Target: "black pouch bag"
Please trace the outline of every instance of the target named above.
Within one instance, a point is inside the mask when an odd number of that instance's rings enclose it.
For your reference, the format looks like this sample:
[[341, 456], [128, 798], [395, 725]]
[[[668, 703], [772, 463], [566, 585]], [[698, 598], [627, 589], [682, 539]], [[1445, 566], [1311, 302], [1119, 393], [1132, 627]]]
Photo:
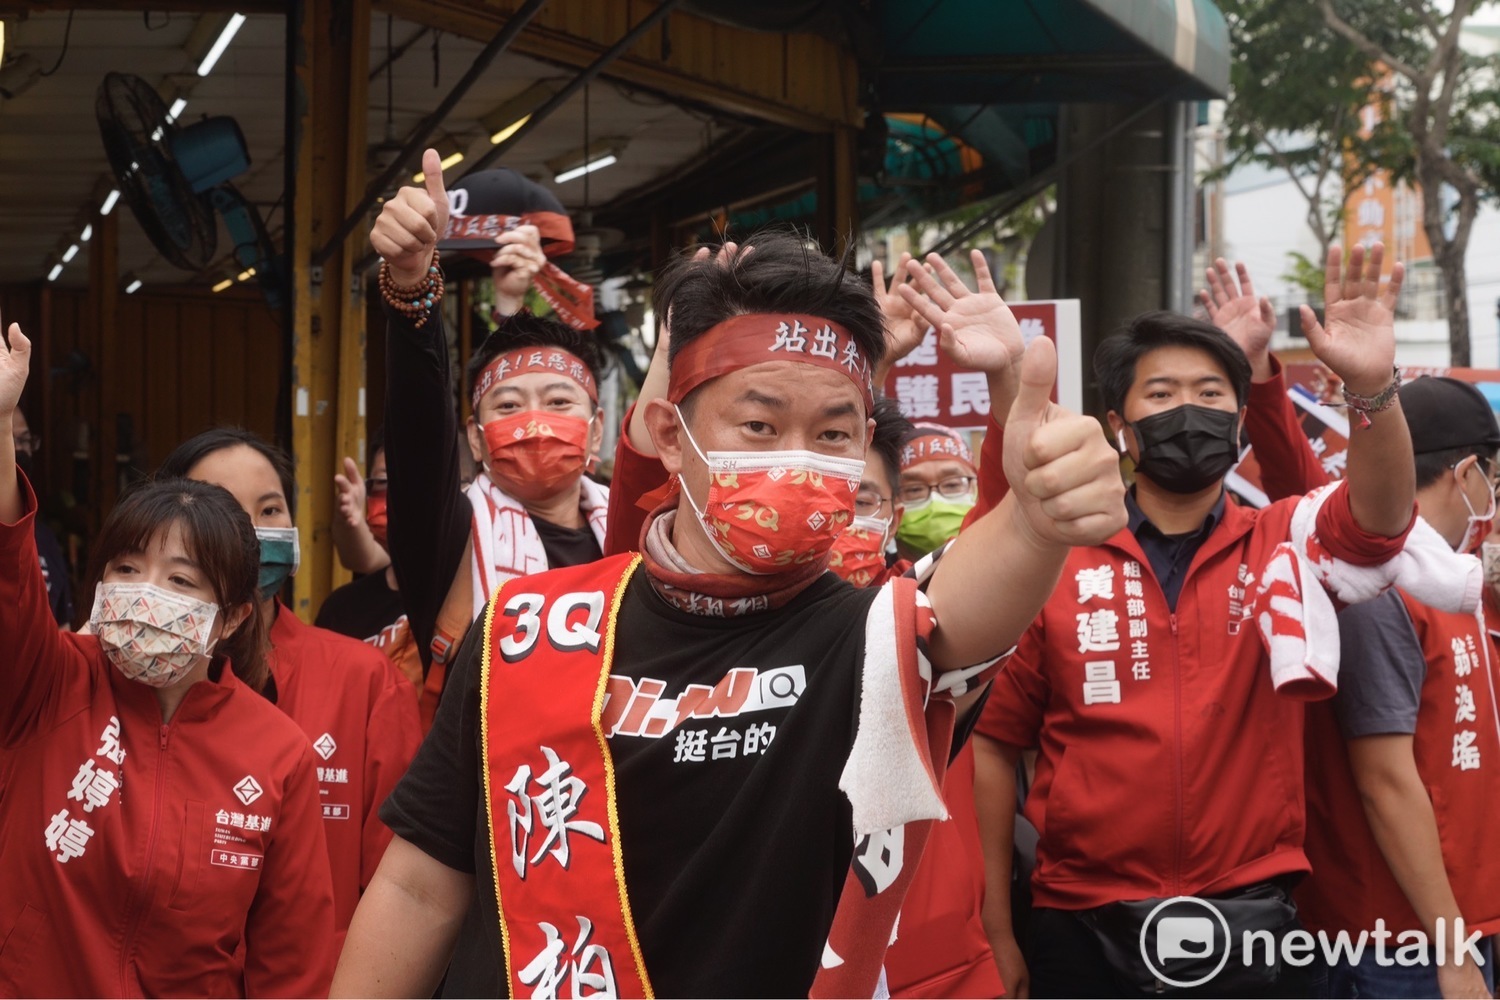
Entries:
[[[1282, 975], [1281, 938], [1301, 926], [1287, 886], [1278, 881], [1265, 881], [1225, 895], [1203, 898], [1224, 919], [1222, 924], [1207, 907], [1188, 899], [1162, 906], [1167, 901], [1161, 898], [1116, 903], [1077, 913], [1077, 917], [1094, 933], [1113, 972], [1124, 984], [1143, 993], [1171, 994], [1204, 987], [1219, 995], [1254, 994], [1275, 985]], [[1244, 955], [1247, 931], [1251, 935], [1252, 955]]]

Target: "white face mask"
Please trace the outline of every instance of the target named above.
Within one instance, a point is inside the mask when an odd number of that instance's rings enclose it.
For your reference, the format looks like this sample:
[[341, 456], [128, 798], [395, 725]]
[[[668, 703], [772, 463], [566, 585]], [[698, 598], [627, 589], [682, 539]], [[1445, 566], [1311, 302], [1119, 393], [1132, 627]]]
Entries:
[[877, 534], [882, 538], [882, 551], [885, 543], [889, 541], [888, 535], [893, 518], [880, 518], [872, 516], [864, 516], [856, 515], [852, 522], [852, 527]]
[[127, 678], [157, 688], [170, 686], [187, 674], [200, 660], [209, 656], [214, 644], [210, 637], [220, 609], [217, 605], [145, 583], [99, 583], [96, 589], [96, 597], [90, 619], [90, 628], [113, 665]]
[[[1460, 484], [1460, 494], [1469, 513], [1468, 524], [1462, 541], [1456, 550], [1460, 553], [1467, 554], [1475, 552], [1484, 539], [1491, 533], [1496, 512], [1496, 497], [1493, 489], [1488, 490], [1489, 500], [1486, 513], [1482, 514], [1476, 513], [1461, 480]], [[1478, 468], [1477, 464], [1470, 469]]]

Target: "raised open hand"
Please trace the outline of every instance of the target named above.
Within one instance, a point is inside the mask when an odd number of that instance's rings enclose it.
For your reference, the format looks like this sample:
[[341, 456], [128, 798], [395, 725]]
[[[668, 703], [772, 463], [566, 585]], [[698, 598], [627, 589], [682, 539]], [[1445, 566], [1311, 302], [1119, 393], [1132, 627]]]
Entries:
[[1316, 356], [1342, 379], [1349, 391], [1360, 395], [1376, 395], [1392, 381], [1395, 355], [1395, 306], [1404, 278], [1404, 264], [1394, 263], [1389, 281], [1382, 286], [1380, 277], [1384, 246], [1377, 241], [1367, 252], [1358, 244], [1350, 251], [1347, 269], [1342, 268], [1342, 249], [1336, 245], [1329, 248], [1325, 277], [1325, 324], [1319, 324], [1311, 307], [1301, 306], [1302, 327]]
[[917, 315], [911, 304], [899, 294], [899, 288], [907, 283], [909, 276], [907, 266], [913, 257], [903, 251], [887, 285], [883, 266], [878, 259], [871, 262], [872, 291], [884, 317], [885, 353], [881, 361], [881, 369], [877, 376], [877, 385], [884, 383], [883, 375], [920, 345], [929, 325]]
[[353, 529], [366, 522], [366, 490], [357, 465], [352, 458], [346, 456], [343, 460], [344, 473], [335, 475], [335, 484], [338, 495], [339, 516]]
[[919, 317], [938, 331], [940, 347], [961, 367], [994, 375], [1006, 372], [1019, 362], [1026, 349], [1019, 324], [1000, 296], [991, 278], [987, 263], [979, 250], [971, 250], [978, 291], [969, 290], [940, 256], [931, 253], [927, 260], [931, 273], [914, 260], [907, 261], [906, 267], [912, 282], [899, 285], [897, 292]]
[[1233, 275], [1227, 261], [1220, 257], [1206, 272], [1208, 288], [1199, 291], [1199, 298], [1206, 310], [1210, 321], [1234, 339], [1250, 360], [1256, 381], [1270, 377], [1269, 343], [1275, 328], [1275, 314], [1268, 298], [1256, 296], [1247, 267], [1243, 262], [1236, 263]]
[[1118, 456], [1103, 437], [1096, 420], [1075, 414], [1051, 402], [1057, 374], [1056, 348], [1048, 337], [1036, 337], [1017, 366], [1020, 385], [1004, 425], [1004, 471], [1031, 534], [1049, 544], [1093, 545], [1102, 543], [1126, 525], [1128, 519], [1124, 501], [1125, 488], [1118, 467]]
[[441, 158], [435, 149], [427, 149], [423, 157], [424, 187], [405, 186], [385, 203], [372, 231], [370, 244], [389, 266], [396, 283], [406, 286], [414, 285], [426, 276], [437, 244], [446, 231], [449, 215], [449, 203], [442, 175]]
[[17, 408], [28, 377], [32, 343], [22, 332], [18, 323], [11, 323], [8, 330], [7, 341], [0, 353], [0, 419], [8, 419]]

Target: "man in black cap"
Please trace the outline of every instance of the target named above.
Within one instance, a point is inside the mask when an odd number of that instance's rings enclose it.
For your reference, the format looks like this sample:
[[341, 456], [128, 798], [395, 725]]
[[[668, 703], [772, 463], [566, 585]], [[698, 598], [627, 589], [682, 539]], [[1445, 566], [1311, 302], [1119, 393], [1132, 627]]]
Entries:
[[[1330, 997], [1492, 996], [1494, 981], [1489, 936], [1500, 930], [1500, 854], [1493, 849], [1492, 833], [1500, 824], [1500, 729], [1492, 654], [1482, 608], [1474, 613], [1437, 611], [1395, 588], [1373, 601], [1352, 606], [1339, 615], [1342, 664], [1337, 697], [1308, 712], [1308, 827], [1305, 847], [1314, 871], [1297, 895], [1306, 926], [1329, 935], [1373, 935], [1362, 955], [1342, 954], [1327, 970]], [[1495, 414], [1475, 385], [1449, 378], [1424, 377], [1404, 385], [1399, 394], [1414, 448], [1418, 507], [1422, 516], [1460, 553], [1474, 553], [1488, 533], [1495, 514], [1495, 464], [1500, 437]], [[1476, 592], [1481, 574], [1470, 573]]]
[[[583, 475], [602, 440], [602, 418], [596, 409], [601, 357], [592, 337], [592, 292], [546, 260], [573, 247], [573, 231], [565, 209], [549, 192], [508, 168], [476, 172], [445, 190], [440, 171], [425, 178], [425, 188], [406, 187], [385, 204], [371, 239], [379, 252], [409, 267], [393, 271], [396, 290], [438, 268], [434, 244], [451, 270], [476, 261], [491, 269], [501, 327], [475, 349], [459, 389], [471, 405], [466, 437], [473, 457], [482, 469], [464, 495], [459, 492], [459, 461], [455, 442], [458, 425], [447, 344], [440, 308], [401, 309], [402, 298], [381, 284], [389, 324], [386, 453], [390, 472], [388, 547], [422, 660], [442, 663], [494, 589], [510, 577], [600, 558], [608, 494]], [[554, 307], [557, 319], [533, 317], [522, 310], [522, 297], [533, 284]], [[433, 297], [414, 291], [418, 305]]]
[[[424, 704], [442, 692], [448, 662], [490, 596], [508, 579], [600, 559], [607, 518], [608, 490], [583, 474], [601, 447], [603, 426], [597, 395], [603, 357], [592, 335], [592, 291], [545, 259], [573, 249], [573, 231], [565, 209], [548, 191], [509, 169], [475, 172], [445, 189], [435, 153], [427, 152], [423, 187], [405, 187], [385, 203], [372, 235], [372, 245], [387, 261], [380, 288], [388, 325], [385, 440], [388, 471], [388, 545], [401, 599], [424, 669]], [[467, 441], [477, 467], [473, 481], [462, 492], [453, 378], [442, 314], [438, 253], [444, 254], [444, 269], [460, 274], [471, 260], [489, 266], [496, 296], [498, 329], [473, 350], [458, 390], [468, 402]], [[488, 934], [476, 904], [462, 932], [466, 959], [450, 968], [444, 995], [473, 996], [493, 991]], [[536, 317], [522, 309], [522, 298], [533, 285], [553, 308], [556, 317]]]

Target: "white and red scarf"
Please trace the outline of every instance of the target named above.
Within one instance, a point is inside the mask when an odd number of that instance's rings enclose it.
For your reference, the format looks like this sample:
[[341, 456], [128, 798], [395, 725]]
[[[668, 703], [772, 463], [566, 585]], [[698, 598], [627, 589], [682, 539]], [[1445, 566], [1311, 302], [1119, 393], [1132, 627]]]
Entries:
[[1331, 696], [1337, 689], [1340, 654], [1340, 637], [1336, 617], [1338, 608], [1372, 599], [1395, 585], [1420, 602], [1442, 611], [1473, 613], [1480, 603], [1484, 569], [1476, 556], [1456, 553], [1436, 530], [1418, 516], [1399, 554], [1378, 566], [1357, 566], [1335, 557], [1319, 539], [1316, 528], [1319, 510], [1346, 482], [1321, 487], [1299, 501], [1292, 517], [1289, 540], [1276, 546], [1258, 585], [1255, 600], [1255, 619], [1268, 655], [1273, 684], [1279, 692], [1297, 697], [1316, 698]]
[[[466, 491], [473, 512], [472, 531], [472, 615], [478, 619], [493, 593], [507, 580], [546, 571], [549, 567], [540, 535], [524, 506], [501, 490], [485, 473], [479, 472]], [[585, 476], [580, 479], [580, 507], [602, 550], [604, 544], [609, 494], [608, 489]]]

